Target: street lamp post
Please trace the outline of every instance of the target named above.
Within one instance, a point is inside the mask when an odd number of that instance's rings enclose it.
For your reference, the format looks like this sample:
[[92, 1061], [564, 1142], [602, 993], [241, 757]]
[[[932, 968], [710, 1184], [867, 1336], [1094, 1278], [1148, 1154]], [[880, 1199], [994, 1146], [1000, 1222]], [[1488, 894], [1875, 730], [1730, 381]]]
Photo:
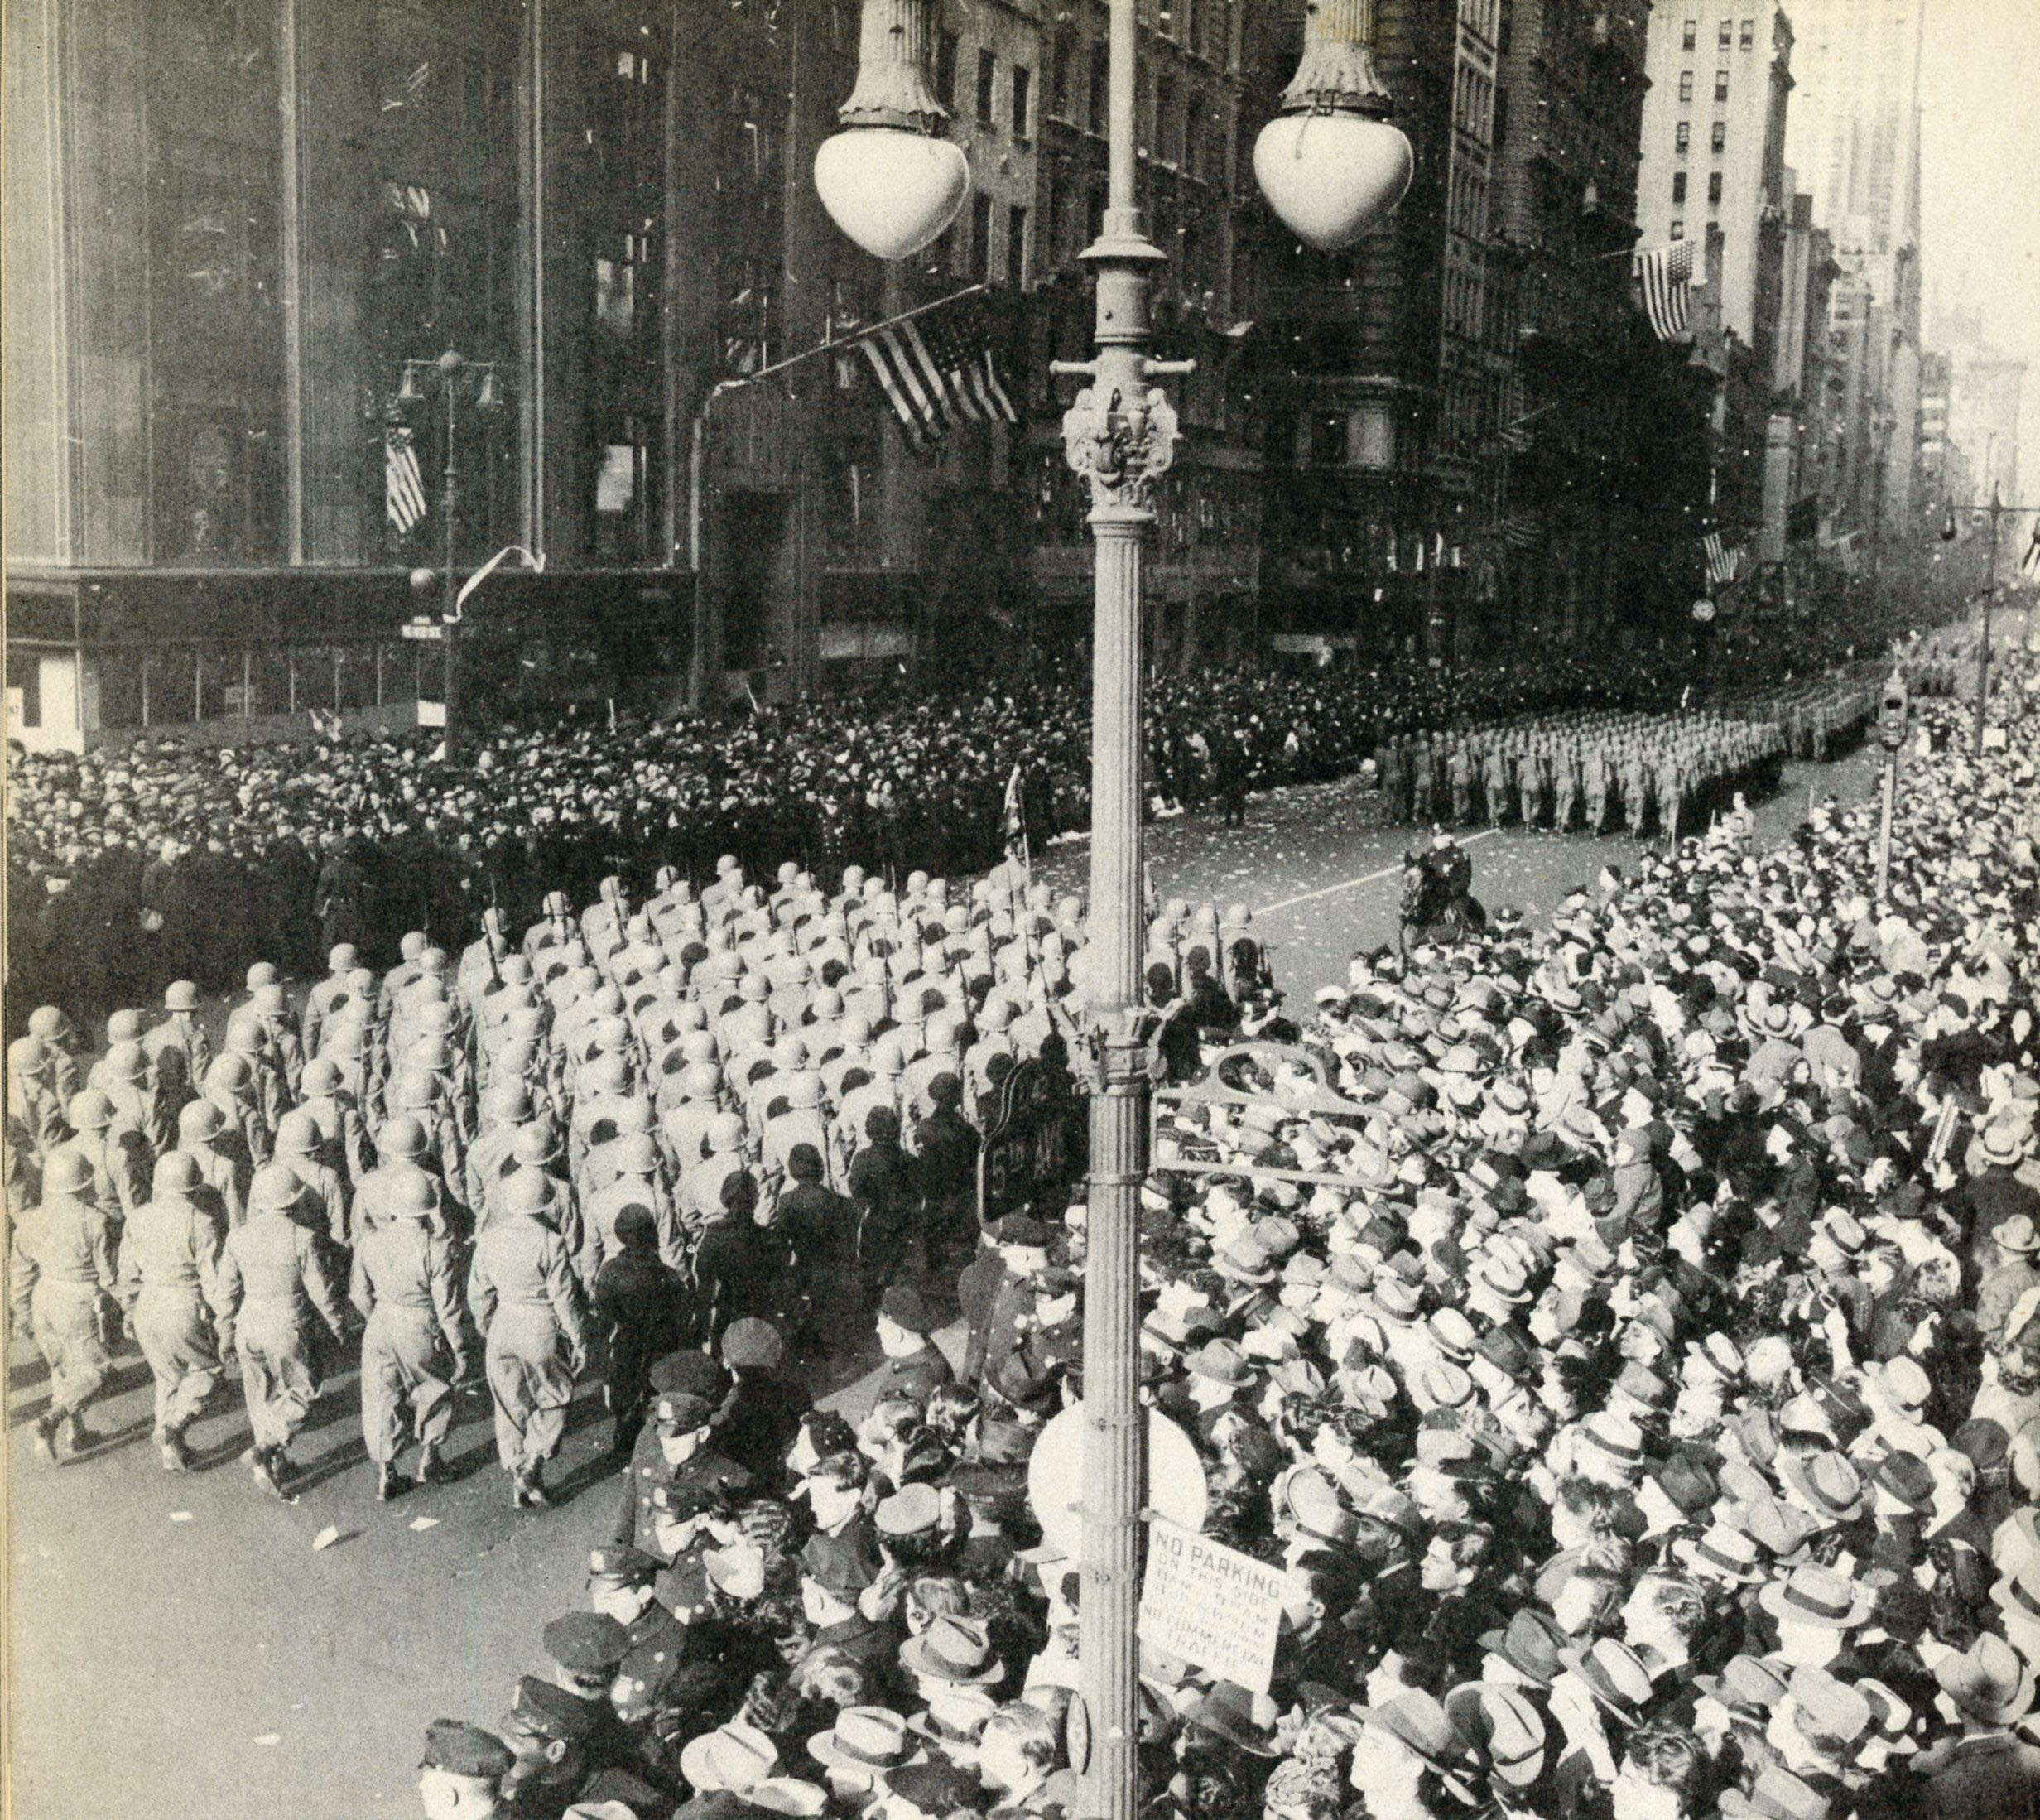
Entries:
[[2018, 514], [2040, 508], [2003, 503], [2000, 488], [1994, 484], [1989, 504], [1960, 507], [1950, 504], [1940, 532], [1943, 542], [1952, 542], [1956, 535], [1956, 513], [1960, 510], [1988, 515], [1989, 523], [1978, 667], [1978, 675], [1972, 734], [1972, 753], [1981, 754], [1987, 718], [1991, 662], [1991, 616], [1998, 580], [1999, 522], [2002, 517]]
[[[407, 360], [397, 402], [401, 405], [421, 402], [424, 395], [418, 383], [422, 374], [427, 387], [437, 387], [444, 408], [444, 457], [440, 501], [442, 563], [436, 580], [441, 599], [443, 742], [447, 762], [456, 761], [458, 748], [457, 690], [460, 589], [456, 568], [456, 525], [460, 475], [457, 460], [456, 408], [464, 386], [473, 382], [476, 410], [491, 413], [501, 405], [493, 363], [471, 361], [451, 347], [433, 361]], [[429, 590], [435, 579], [429, 568], [412, 571], [413, 590]]]
[[[1137, 1627], [1145, 1426], [1138, 1399], [1138, 1205], [1148, 1163], [1149, 1100], [1140, 965], [1143, 949], [1142, 575], [1155, 484], [1172, 464], [1177, 416], [1153, 378], [1191, 371], [1193, 363], [1151, 359], [1150, 289], [1164, 257], [1146, 238], [1135, 193], [1136, 0], [1109, 0], [1108, 201], [1099, 238], [1081, 257], [1095, 274], [1095, 358], [1053, 368], [1088, 380], [1062, 421], [1066, 460], [1090, 484], [1095, 555], [1091, 869], [1085, 979], [1089, 1000], [1090, 1154], [1084, 1320], [1079, 1702], [1087, 1745], [1073, 1750], [1090, 1820], [1135, 1820], [1139, 1721]], [[1254, 167], [1264, 192], [1290, 230], [1321, 251], [1350, 247], [1396, 205], [1409, 184], [1413, 162], [1407, 138], [1385, 121], [1389, 99], [1372, 65], [1373, 0], [1306, 0], [1303, 56], [1277, 115], [1257, 142]], [[817, 154], [816, 179], [825, 207], [852, 239], [882, 258], [903, 258], [934, 238], [960, 208], [965, 191], [950, 185], [950, 161], [929, 148], [942, 112], [926, 94], [921, 69], [931, 38], [926, 0], [865, 0], [859, 75], [840, 133]]]

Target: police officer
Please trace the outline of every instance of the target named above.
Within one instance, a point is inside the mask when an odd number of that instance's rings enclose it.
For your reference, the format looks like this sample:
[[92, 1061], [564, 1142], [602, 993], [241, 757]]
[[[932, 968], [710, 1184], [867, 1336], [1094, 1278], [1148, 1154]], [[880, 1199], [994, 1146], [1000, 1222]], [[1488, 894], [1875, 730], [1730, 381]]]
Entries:
[[384, 1203], [385, 1219], [355, 1248], [349, 1298], [365, 1320], [361, 1352], [361, 1418], [366, 1450], [378, 1468], [377, 1498], [386, 1501], [409, 1487], [396, 1465], [406, 1441], [407, 1413], [420, 1447], [418, 1481], [433, 1480], [451, 1420], [454, 1386], [467, 1376], [459, 1275], [450, 1240], [431, 1228], [435, 1202], [430, 1178], [416, 1170]]
[[221, 1308], [218, 1269], [225, 1225], [200, 1198], [206, 1187], [195, 1158], [175, 1150], [157, 1161], [151, 1197], [129, 1220], [122, 1235], [119, 1293], [129, 1327], [149, 1366], [154, 1383], [154, 1423], [152, 1437], [166, 1471], [184, 1471], [190, 1463], [184, 1432], [204, 1408], [222, 1379], [222, 1368], [214, 1331]]
[[[642, 1441], [633, 1452], [631, 1473], [623, 1491], [613, 1538], [619, 1546], [650, 1543], [658, 1528], [653, 1493], [661, 1487], [692, 1505], [693, 1510], [734, 1518], [737, 1498], [750, 1490], [753, 1482], [749, 1471], [711, 1447], [715, 1418], [729, 1391], [728, 1378], [720, 1366], [703, 1355], [686, 1354], [689, 1370], [678, 1379], [685, 1387], [664, 1393], [653, 1402], [647, 1428], [654, 1444], [648, 1456]], [[670, 1565], [710, 1531], [707, 1517], [686, 1519], [691, 1529], [683, 1549], [661, 1549]]]

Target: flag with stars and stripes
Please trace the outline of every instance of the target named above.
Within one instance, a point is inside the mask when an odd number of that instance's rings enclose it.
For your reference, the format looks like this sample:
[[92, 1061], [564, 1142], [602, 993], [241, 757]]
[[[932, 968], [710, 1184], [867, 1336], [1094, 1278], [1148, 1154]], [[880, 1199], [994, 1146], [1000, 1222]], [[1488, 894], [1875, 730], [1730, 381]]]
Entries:
[[2040, 519], [2037, 518], [2032, 537], [2021, 559], [2020, 568], [2023, 575], [2040, 575]]
[[1018, 413], [999, 372], [989, 321], [979, 299], [973, 296], [955, 307], [878, 325], [858, 337], [857, 344], [914, 447], [924, 448], [962, 423], [998, 421], [1017, 425]]
[[385, 426], [385, 470], [386, 513], [390, 524], [399, 537], [406, 536], [424, 519], [427, 508], [412, 430], [397, 423]]
[[1710, 585], [1723, 585], [1735, 580], [1739, 574], [1744, 553], [1744, 546], [1726, 547], [1719, 532], [1710, 532], [1701, 540], [1706, 556], [1708, 580]]
[[1689, 290], [1694, 278], [1695, 242], [1689, 239], [1657, 248], [1636, 250], [1633, 254], [1633, 270], [1640, 284], [1643, 307], [1658, 339], [1671, 340], [1684, 335], [1689, 330]]

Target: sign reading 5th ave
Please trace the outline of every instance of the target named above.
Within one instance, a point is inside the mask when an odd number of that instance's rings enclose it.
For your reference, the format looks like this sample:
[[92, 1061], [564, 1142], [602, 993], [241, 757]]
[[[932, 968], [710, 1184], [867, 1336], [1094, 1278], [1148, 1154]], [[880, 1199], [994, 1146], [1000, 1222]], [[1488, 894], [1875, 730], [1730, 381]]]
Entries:
[[1158, 1519], [1152, 1523], [1137, 1635], [1152, 1649], [1181, 1657], [1213, 1674], [1261, 1694], [1269, 1688], [1283, 1595], [1282, 1571], [1172, 1523]]

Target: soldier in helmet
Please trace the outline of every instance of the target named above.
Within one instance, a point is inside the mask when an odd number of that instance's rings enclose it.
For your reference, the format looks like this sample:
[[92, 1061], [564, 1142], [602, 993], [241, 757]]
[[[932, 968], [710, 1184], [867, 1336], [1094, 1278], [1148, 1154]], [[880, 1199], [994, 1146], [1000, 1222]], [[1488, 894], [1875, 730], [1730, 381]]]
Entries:
[[541, 1170], [519, 1170], [504, 1189], [500, 1211], [476, 1240], [468, 1286], [469, 1307], [486, 1342], [485, 1368], [493, 1403], [498, 1461], [511, 1478], [513, 1508], [542, 1507], [550, 1502], [542, 1482], [543, 1466], [559, 1447], [575, 1380], [587, 1362], [588, 1339], [585, 1302], [567, 1248], [552, 1221], [555, 1192], [551, 1179]]
[[362, 1425], [367, 1452], [378, 1467], [378, 1500], [386, 1500], [409, 1487], [396, 1465], [410, 1431], [420, 1444], [418, 1481], [431, 1482], [451, 1422], [454, 1385], [467, 1376], [461, 1280], [451, 1242], [431, 1229], [435, 1203], [431, 1181], [416, 1170], [385, 1202], [387, 1217], [375, 1231], [364, 1235], [354, 1258], [349, 1298], [365, 1321], [361, 1353]]
[[245, 1219], [248, 1190], [254, 1168], [238, 1132], [228, 1124], [225, 1116], [211, 1100], [193, 1100], [182, 1110], [178, 1117], [178, 1149], [192, 1158], [200, 1176], [200, 1184], [191, 1192], [218, 1223], [222, 1237]]
[[114, 1225], [107, 1211], [91, 1197], [92, 1168], [84, 1154], [60, 1149], [46, 1159], [41, 1204], [24, 1214], [14, 1228], [9, 1286], [14, 1331], [31, 1333], [51, 1374], [51, 1404], [36, 1423], [34, 1447], [38, 1458], [54, 1464], [59, 1442], [74, 1456], [97, 1440], [83, 1423], [84, 1412], [103, 1392], [110, 1367], [110, 1350], [121, 1325], [115, 1290]]
[[106, 1094], [89, 1088], [74, 1095], [65, 1111], [72, 1135], [46, 1153], [46, 1168], [60, 1156], [76, 1154], [89, 1168], [89, 1193], [112, 1221], [121, 1222], [147, 1198], [154, 1158], [140, 1133], [116, 1126], [114, 1104]]
[[184, 1434], [219, 1386], [222, 1368], [214, 1331], [222, 1308], [217, 1269], [226, 1227], [205, 1202], [206, 1184], [195, 1156], [173, 1150], [156, 1164], [151, 1197], [130, 1219], [122, 1235], [119, 1292], [129, 1330], [140, 1346], [155, 1382], [152, 1438], [166, 1471], [184, 1471], [190, 1462]]
[[247, 1456], [257, 1488], [274, 1496], [287, 1496], [288, 1445], [301, 1428], [320, 1389], [314, 1315], [335, 1343], [344, 1341], [346, 1318], [318, 1235], [297, 1215], [304, 1189], [289, 1163], [273, 1163], [258, 1171], [250, 1187], [248, 1219], [224, 1241], [219, 1268], [219, 1321], [238, 1349], [253, 1441]]
[[301, 1015], [300, 1033], [302, 1054], [314, 1057], [320, 1052], [321, 1036], [325, 1024], [339, 1005], [346, 1000], [352, 990], [349, 978], [360, 964], [358, 951], [351, 941], [334, 944], [329, 951], [329, 976], [311, 987]]

